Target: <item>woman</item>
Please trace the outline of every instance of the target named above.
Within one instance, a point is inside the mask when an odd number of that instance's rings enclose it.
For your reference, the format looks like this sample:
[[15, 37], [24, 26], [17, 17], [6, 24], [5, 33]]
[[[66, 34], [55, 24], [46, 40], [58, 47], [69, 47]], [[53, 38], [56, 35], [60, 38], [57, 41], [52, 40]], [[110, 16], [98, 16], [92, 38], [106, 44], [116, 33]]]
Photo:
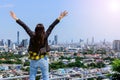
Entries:
[[37, 72], [38, 67], [40, 67], [42, 74], [42, 76], [43, 80], [49, 80], [49, 66], [47, 58], [48, 53], [50, 49], [48, 45], [48, 38], [50, 34], [54, 27], [58, 24], [60, 20], [68, 14], [69, 13], [65, 11], [61, 13], [59, 17], [50, 25], [46, 32], [45, 31], [43, 24], [37, 24], [34, 32], [23, 22], [18, 18], [17, 17], [15, 13], [11, 11], [10, 10], [10, 14], [13, 19], [16, 20], [17, 23], [22, 26], [30, 37], [30, 40], [28, 50], [30, 62], [30, 80], [35, 80], [35, 79]]

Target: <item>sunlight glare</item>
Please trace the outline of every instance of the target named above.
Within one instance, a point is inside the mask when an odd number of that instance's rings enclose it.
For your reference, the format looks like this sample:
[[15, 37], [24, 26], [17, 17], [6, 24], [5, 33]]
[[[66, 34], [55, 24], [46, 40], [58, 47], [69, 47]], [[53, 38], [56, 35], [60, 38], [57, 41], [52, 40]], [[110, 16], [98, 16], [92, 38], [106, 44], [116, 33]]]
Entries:
[[111, 1], [110, 6], [110, 8], [112, 11], [116, 11], [120, 10], [120, 6], [119, 2], [115, 1]]

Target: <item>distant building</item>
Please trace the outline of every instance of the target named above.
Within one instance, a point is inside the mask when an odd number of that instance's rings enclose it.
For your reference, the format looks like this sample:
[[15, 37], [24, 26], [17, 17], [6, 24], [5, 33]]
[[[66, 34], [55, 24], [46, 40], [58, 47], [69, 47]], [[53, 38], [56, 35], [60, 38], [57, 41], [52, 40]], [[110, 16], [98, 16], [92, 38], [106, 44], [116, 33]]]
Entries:
[[55, 45], [55, 43], [56, 42], [52, 41], [52, 45]]
[[12, 42], [9, 38], [8, 40], [8, 44], [7, 42], [9, 48], [10, 47], [12, 46]]
[[78, 53], [79, 49], [80, 48], [69, 48], [68, 47], [67, 52], [71, 52], [70, 53], [72, 52], [73, 53]]
[[12, 49], [16, 49], [16, 47], [15, 42], [12, 46]]
[[0, 42], [0, 46], [4, 46], [4, 41], [3, 38]]
[[19, 45], [19, 31], [17, 31], [17, 45]]
[[52, 43], [51, 39], [50, 41], [49, 39], [48, 44], [50, 44], [51, 46]]
[[56, 46], [58, 43], [58, 36], [56, 34], [54, 37], [54, 42]]
[[21, 46], [27, 48], [28, 44], [28, 40], [27, 39], [23, 39], [21, 43]]
[[120, 51], [120, 40], [114, 40], [113, 43], [113, 50], [118, 51]]

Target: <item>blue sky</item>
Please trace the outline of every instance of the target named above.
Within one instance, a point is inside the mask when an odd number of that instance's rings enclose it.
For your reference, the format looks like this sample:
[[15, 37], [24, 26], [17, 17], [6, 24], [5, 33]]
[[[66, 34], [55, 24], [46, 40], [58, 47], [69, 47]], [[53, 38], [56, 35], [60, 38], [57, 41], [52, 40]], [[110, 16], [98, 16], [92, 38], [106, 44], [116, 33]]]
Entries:
[[18, 25], [10, 16], [9, 11], [11, 11], [11, 10], [15, 12], [18, 18], [19, 18], [23, 21], [34, 31], [35, 26], [39, 23], [43, 23], [45, 27], [46, 30], [52, 22], [57, 18], [62, 11], [67, 10], [68, 12], [68, 16], [61, 20], [61, 22], [55, 27], [50, 36], [49, 39], [53, 40], [54, 36], [54, 35], [58, 35], [58, 41], [61, 42], [70, 42], [72, 39], [74, 42], [78, 42], [82, 38], [85, 42], [88, 38], [91, 42], [91, 40], [93, 36], [96, 42], [97, 42], [101, 41], [105, 39], [108, 41], [112, 41], [116, 39], [119, 40], [120, 40], [120, 0], [33, 0], [0, 0], [0, 39], [4, 39], [5, 40], [10, 39], [15, 42], [16, 41], [17, 31], [21, 32], [20, 33], [20, 40], [25, 39], [29, 39], [29, 37], [21, 26]]

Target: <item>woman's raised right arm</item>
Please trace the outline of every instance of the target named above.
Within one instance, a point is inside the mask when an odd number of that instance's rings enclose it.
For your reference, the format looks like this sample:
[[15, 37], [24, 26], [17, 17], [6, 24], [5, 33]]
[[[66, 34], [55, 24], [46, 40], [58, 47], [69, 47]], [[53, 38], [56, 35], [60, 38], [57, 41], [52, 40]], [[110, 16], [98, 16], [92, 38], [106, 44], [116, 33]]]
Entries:
[[34, 34], [32, 30], [31, 32], [31, 29], [22, 21], [18, 18], [17, 17], [15, 13], [11, 11], [10, 10], [10, 14], [13, 19], [16, 20], [17, 23], [23, 27], [30, 37], [32, 37]]
[[68, 13], [69, 12], [65, 11], [63, 12], [62, 12], [58, 18], [50, 25], [46, 32], [46, 38], [48, 38], [54, 27], [59, 23], [61, 19], [65, 17]]

